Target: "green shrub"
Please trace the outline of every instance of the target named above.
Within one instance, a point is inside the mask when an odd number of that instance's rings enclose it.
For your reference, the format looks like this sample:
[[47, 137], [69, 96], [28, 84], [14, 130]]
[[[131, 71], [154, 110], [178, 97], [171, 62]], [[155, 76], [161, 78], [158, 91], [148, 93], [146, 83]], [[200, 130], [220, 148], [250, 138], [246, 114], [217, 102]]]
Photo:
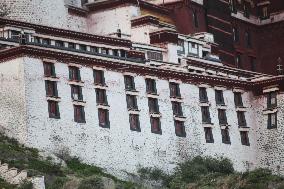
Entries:
[[82, 180], [78, 188], [79, 189], [104, 189], [104, 185], [102, 179], [100, 177], [95, 176]]
[[275, 175], [273, 175], [271, 171], [268, 169], [266, 169], [260, 168], [247, 173], [245, 173], [243, 177], [247, 180], [248, 183], [261, 183], [276, 182], [283, 181], [283, 178], [279, 176]]
[[30, 182], [25, 182], [19, 186], [18, 189], [33, 189], [33, 184]]

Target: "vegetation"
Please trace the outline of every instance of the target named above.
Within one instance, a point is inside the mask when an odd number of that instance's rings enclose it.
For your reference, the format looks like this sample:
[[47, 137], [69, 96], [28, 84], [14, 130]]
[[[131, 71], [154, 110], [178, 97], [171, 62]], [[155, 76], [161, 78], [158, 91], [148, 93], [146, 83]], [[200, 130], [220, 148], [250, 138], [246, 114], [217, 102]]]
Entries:
[[[284, 180], [281, 176], [273, 175], [268, 169], [258, 169], [250, 172], [242, 173], [238, 173], [234, 171], [232, 164], [227, 158], [221, 158], [201, 157], [199, 156], [179, 164], [172, 174], [168, 174], [157, 168], [139, 168], [138, 173], [139, 183], [143, 184], [148, 183], [154, 187], [151, 188], [172, 189], [284, 189]], [[0, 161], [7, 163], [11, 166], [20, 169], [28, 170], [29, 177], [36, 176], [45, 176], [46, 188], [49, 189], [104, 189], [104, 180], [112, 182], [116, 189], [140, 189], [144, 188], [138, 184], [122, 181], [111, 175], [104, 172], [101, 168], [83, 163], [77, 158], [72, 157], [66, 152], [57, 155], [65, 161], [66, 167], [52, 162], [52, 158], [45, 158], [40, 157], [38, 150], [26, 147], [20, 144], [15, 140], [0, 134]], [[32, 183], [25, 183], [20, 186], [10, 185], [0, 178], [0, 189], [32, 189]]]

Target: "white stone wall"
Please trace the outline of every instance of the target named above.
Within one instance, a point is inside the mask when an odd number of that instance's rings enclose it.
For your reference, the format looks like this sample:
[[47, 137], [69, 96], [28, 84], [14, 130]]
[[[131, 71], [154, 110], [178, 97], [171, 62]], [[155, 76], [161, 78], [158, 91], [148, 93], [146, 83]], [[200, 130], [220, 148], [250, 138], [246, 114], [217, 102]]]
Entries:
[[[57, 120], [48, 118], [48, 109], [45, 94], [45, 86], [43, 78], [43, 66], [41, 60], [30, 58], [25, 64], [25, 84], [27, 91], [27, 96], [28, 130], [28, 145], [36, 148], [48, 150], [55, 152], [65, 149], [69, 149], [72, 155], [78, 156], [85, 162], [97, 165], [106, 169], [110, 172], [122, 177], [126, 176], [123, 171], [134, 173], [139, 165], [144, 167], [155, 166], [168, 171], [172, 171], [176, 163], [196, 155], [203, 155], [224, 156], [232, 159], [237, 170], [244, 171], [246, 168], [243, 162], [247, 161], [251, 163], [255, 162], [255, 145], [253, 133], [250, 133], [251, 147], [241, 145], [238, 129], [236, 122], [237, 120], [232, 98], [233, 94], [231, 90], [225, 91], [226, 104], [228, 104], [228, 120], [231, 127], [230, 131], [232, 144], [228, 145], [222, 144], [220, 127], [218, 126], [217, 111], [215, 107], [215, 95], [213, 87], [208, 89], [208, 94], [211, 104], [210, 110], [211, 116], [214, 123], [213, 135], [215, 140], [214, 144], [206, 144], [203, 127], [201, 123], [201, 110], [199, 104], [199, 90], [197, 86], [186, 84], [180, 84], [181, 94], [184, 99], [183, 110], [184, 114], [187, 118], [185, 125], [187, 134], [187, 138], [179, 138], [175, 134], [172, 107], [170, 102], [169, 93], [169, 83], [165, 80], [157, 80], [157, 90], [159, 94], [159, 108], [162, 115], [161, 121], [162, 135], [152, 134], [148, 109], [148, 100], [145, 93], [145, 78], [142, 76], [135, 77], [136, 88], [139, 92], [138, 102], [138, 106], [140, 110], [140, 118], [141, 132], [131, 131], [129, 127], [129, 121], [124, 88], [124, 81], [123, 74], [111, 71], [105, 72], [105, 79], [108, 86], [107, 93], [108, 102], [110, 106], [110, 129], [100, 128], [98, 124], [98, 116], [95, 91], [93, 84], [93, 73], [91, 68], [85, 67], [81, 68], [81, 77], [85, 84], [83, 91], [84, 100], [86, 101], [85, 114], [86, 112], [86, 124], [78, 124], [73, 121], [74, 117], [73, 107], [71, 99], [71, 91], [68, 82], [68, 68], [67, 64], [59, 63], [55, 64], [56, 73], [60, 80], [58, 83], [58, 93], [61, 98], [59, 105], [61, 119]], [[250, 115], [247, 115], [247, 122], [254, 127]], [[243, 97], [248, 104], [247, 94]]]
[[150, 33], [155, 30], [159, 28], [158, 27], [153, 25], [143, 25], [145, 26], [132, 27], [131, 30], [131, 41], [140, 43], [149, 44], [150, 44], [150, 38], [149, 33]]
[[267, 107], [267, 99], [266, 95], [257, 97], [255, 101], [254, 100], [254, 104], [256, 111], [256, 120], [258, 124], [257, 133], [258, 160], [258, 164], [263, 167], [273, 169], [275, 173], [279, 173], [284, 174], [284, 145], [283, 147], [284, 141], [284, 93], [278, 93], [277, 98], [278, 109], [277, 116], [277, 128], [273, 129], [267, 129], [267, 123], [268, 115], [263, 115], [264, 111]]
[[9, 136], [17, 139], [21, 142], [25, 142], [26, 138], [26, 118], [25, 95], [24, 69], [23, 63], [26, 58], [19, 58], [9, 61], [0, 63], [0, 123], [0, 131], [3, 132]]
[[123, 34], [131, 35], [131, 20], [132, 18], [140, 15], [140, 11], [138, 7], [133, 5], [124, 5], [126, 6], [117, 7], [117, 8], [99, 11], [97, 11], [90, 13], [88, 19], [89, 33], [92, 33], [104, 35], [108, 35], [116, 32], [119, 28]]
[[72, 15], [69, 14], [66, 6], [64, 0], [1, 0], [0, 5], [6, 4], [10, 7], [11, 11], [7, 17], [13, 19], [32, 23], [49, 26], [79, 31], [86, 32], [87, 30], [86, 18]]

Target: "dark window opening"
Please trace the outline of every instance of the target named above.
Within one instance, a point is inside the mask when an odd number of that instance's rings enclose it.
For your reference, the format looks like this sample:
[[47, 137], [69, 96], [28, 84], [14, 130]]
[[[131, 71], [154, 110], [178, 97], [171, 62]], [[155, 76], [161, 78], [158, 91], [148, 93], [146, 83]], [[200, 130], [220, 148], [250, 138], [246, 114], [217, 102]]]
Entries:
[[237, 113], [238, 123], [239, 127], [246, 127], [247, 125], [245, 117], [245, 113], [242, 111], [238, 111]]
[[50, 45], [51, 43], [50, 39], [43, 38], [42, 40], [42, 44], [45, 45]]
[[154, 133], [158, 134], [162, 134], [160, 119], [159, 117], [152, 117], [150, 118], [151, 126], [151, 132]]
[[218, 117], [220, 126], [221, 125], [227, 125], [227, 121], [226, 112], [225, 110], [219, 109], [218, 112]]
[[44, 76], [47, 77], [56, 77], [55, 71], [55, 67], [53, 63], [44, 63]]
[[158, 99], [154, 98], [148, 98], [149, 112], [152, 113], [159, 113], [159, 110]]
[[58, 97], [57, 84], [57, 82], [55, 81], [45, 81], [46, 89], [46, 96], [49, 97]]
[[132, 95], [126, 95], [127, 106], [128, 110], [138, 110], [137, 101], [137, 100], [136, 96]]
[[109, 49], [103, 48], [101, 50], [102, 55], [103, 54], [109, 54]]
[[277, 107], [277, 93], [275, 92], [270, 92], [269, 94], [268, 92], [267, 99], [267, 109], [273, 109]]
[[161, 52], [147, 51], [147, 58], [150, 60], [155, 60], [162, 61], [163, 60], [163, 56]]
[[193, 12], [193, 21], [195, 28], [198, 28], [199, 24], [198, 21], [198, 17], [197, 12], [195, 9]]
[[76, 49], [76, 45], [74, 43], [70, 43], [69, 41], [68, 46], [68, 48], [72, 49]]
[[251, 71], [256, 71], [257, 67], [256, 60], [256, 58], [252, 57], [250, 57]]
[[125, 86], [125, 90], [130, 91], [135, 91], [135, 86], [134, 77], [132, 76], [126, 75], [124, 76]]
[[235, 26], [233, 29], [233, 41], [235, 42], [239, 42], [239, 33], [237, 28]]
[[84, 106], [74, 105], [74, 121], [78, 123], [85, 123], [86, 121], [85, 122], [85, 117]]
[[70, 85], [71, 87], [71, 96], [72, 100], [79, 101], [83, 101], [82, 87], [80, 86], [74, 85]]
[[87, 51], [87, 46], [82, 44], [79, 45], [79, 50], [83, 51]]
[[241, 92], [235, 92], [234, 94], [234, 98], [235, 106], [238, 107], [243, 107], [242, 96]]
[[104, 71], [100, 70], [95, 70], [93, 71], [94, 77], [94, 81], [95, 85], [99, 85], [104, 86], [105, 84]]
[[212, 132], [212, 128], [210, 127], [206, 127], [204, 128], [205, 136], [206, 143], [214, 143], [213, 133]]
[[176, 98], [180, 98], [181, 96], [180, 91], [179, 84], [170, 82], [169, 86], [170, 84], [170, 97]]
[[129, 117], [130, 126], [130, 130], [135, 131], [141, 132], [139, 131], [141, 131], [140, 127], [139, 116], [138, 114], [130, 114]]
[[55, 42], [55, 46], [58, 47], [64, 47], [64, 42], [62, 41], [56, 40]]
[[239, 53], [238, 52], [235, 59], [236, 61], [236, 67], [241, 69], [242, 67], [241, 54]]
[[81, 79], [80, 75], [80, 71], [78, 67], [70, 66], [69, 67], [69, 79], [73, 81], [80, 81]]
[[268, 124], [267, 128], [270, 129], [277, 128], [277, 113], [271, 113], [273, 114], [268, 114]]
[[250, 32], [246, 31], [245, 34], [245, 41], [246, 47], [251, 48], [252, 47], [251, 42], [251, 37]]
[[215, 94], [216, 104], [219, 105], [225, 105], [223, 94], [223, 91], [221, 90], [215, 90]]
[[184, 122], [180, 121], [175, 121], [175, 130], [176, 136], [182, 137], [186, 137], [185, 126], [184, 127]]
[[102, 89], [96, 89], [96, 100], [98, 105], [108, 105], [106, 93], [106, 90]]
[[98, 47], [90, 47], [90, 52], [96, 53], [100, 52], [99, 51]]
[[48, 101], [48, 108], [49, 114], [49, 118], [52, 118], [59, 119], [60, 117], [59, 107], [58, 102], [54, 101]]
[[181, 102], [174, 102], [173, 100], [172, 104], [173, 114], [175, 116], [182, 117], [183, 116], [182, 105], [181, 107]]
[[199, 98], [200, 102], [205, 103], [209, 102], [208, 101], [207, 93], [206, 88], [202, 87], [200, 88], [199, 89]]
[[244, 3], [243, 9], [244, 13], [244, 16], [247, 18], [249, 18], [250, 14], [250, 6], [248, 4]]
[[156, 85], [156, 81], [153, 79], [146, 79], [146, 92], [149, 94], [157, 94]]
[[248, 135], [248, 131], [240, 131], [241, 141], [242, 145], [244, 145], [249, 146], [250, 144]]
[[202, 117], [202, 123], [209, 123], [210, 125], [211, 121], [209, 109], [209, 107], [201, 107]]
[[260, 18], [263, 19], [268, 19], [270, 16], [268, 11], [268, 7], [267, 6], [263, 6], [261, 9]]
[[227, 144], [231, 144], [230, 138], [229, 131], [228, 129], [221, 129], [222, 141], [222, 143]]
[[107, 109], [103, 109], [99, 108], [98, 111], [99, 122], [99, 126], [104, 128], [108, 128], [110, 127], [109, 118], [109, 111]]

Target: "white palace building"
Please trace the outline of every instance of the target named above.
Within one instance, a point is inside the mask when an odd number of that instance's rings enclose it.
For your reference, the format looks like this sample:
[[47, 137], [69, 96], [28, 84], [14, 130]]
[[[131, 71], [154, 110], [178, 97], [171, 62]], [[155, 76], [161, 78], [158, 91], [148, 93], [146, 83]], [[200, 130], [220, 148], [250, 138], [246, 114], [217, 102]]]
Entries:
[[167, 17], [169, 9], [140, 0], [110, 0], [90, 1], [83, 5], [75, 0], [6, 0], [2, 2], [12, 7], [8, 14], [0, 18], [0, 130], [7, 135], [15, 138], [25, 145], [54, 153], [67, 148], [73, 156], [77, 156], [85, 162], [99, 166], [111, 173], [125, 178], [128, 173], [135, 173], [138, 167], [156, 167], [170, 172], [180, 162], [198, 155], [230, 158], [236, 170], [244, 171], [260, 167], [270, 168], [275, 172], [284, 174], [284, 75], [276, 76], [253, 72], [225, 66], [217, 55], [212, 53], [212, 48], [218, 48], [218, 44], [214, 43], [214, 36], [209, 33], [197, 33], [189, 35], [180, 35]]

